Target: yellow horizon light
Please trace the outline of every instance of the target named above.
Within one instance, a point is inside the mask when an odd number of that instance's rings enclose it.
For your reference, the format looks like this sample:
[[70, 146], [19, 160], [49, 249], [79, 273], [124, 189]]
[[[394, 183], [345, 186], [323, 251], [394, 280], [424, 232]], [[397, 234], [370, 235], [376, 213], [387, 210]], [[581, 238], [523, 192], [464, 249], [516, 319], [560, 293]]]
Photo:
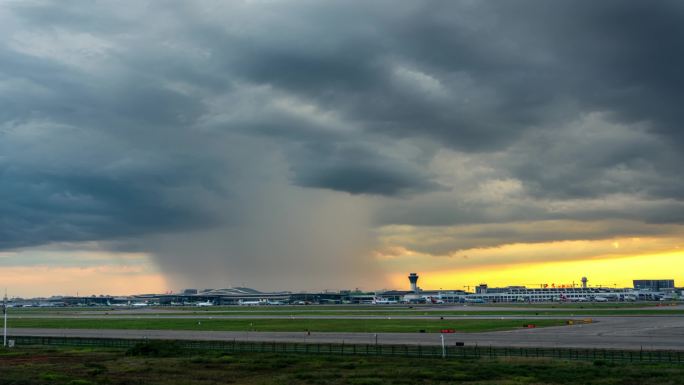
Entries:
[[[664, 253], [601, 259], [585, 259], [573, 261], [558, 261], [496, 266], [481, 266], [460, 270], [437, 270], [418, 272], [420, 277], [419, 286], [426, 290], [449, 289], [458, 290], [486, 282], [490, 287], [499, 286], [525, 286], [533, 288], [543, 284], [568, 285], [581, 285], [581, 278], [587, 276], [590, 286], [619, 287], [631, 287], [633, 279], [674, 279], [681, 282], [684, 269], [684, 250]], [[408, 287], [407, 273], [394, 273], [389, 276], [388, 281], [396, 288]]]

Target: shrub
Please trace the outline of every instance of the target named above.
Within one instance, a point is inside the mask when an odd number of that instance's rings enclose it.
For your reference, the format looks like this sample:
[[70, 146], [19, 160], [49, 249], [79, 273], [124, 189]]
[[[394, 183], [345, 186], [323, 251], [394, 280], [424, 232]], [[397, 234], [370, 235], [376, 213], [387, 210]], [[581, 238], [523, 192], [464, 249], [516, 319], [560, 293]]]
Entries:
[[182, 348], [177, 341], [144, 341], [136, 344], [126, 351], [126, 355], [133, 356], [165, 357], [170, 357], [180, 355]]
[[68, 385], [94, 385], [94, 383], [93, 382], [81, 379], [77, 379], [69, 382], [68, 381]]

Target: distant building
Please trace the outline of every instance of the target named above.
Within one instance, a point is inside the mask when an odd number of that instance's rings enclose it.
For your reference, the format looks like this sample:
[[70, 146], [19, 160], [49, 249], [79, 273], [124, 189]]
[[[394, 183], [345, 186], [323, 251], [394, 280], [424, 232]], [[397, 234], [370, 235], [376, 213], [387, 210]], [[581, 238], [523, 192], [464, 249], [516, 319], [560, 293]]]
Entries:
[[479, 285], [476, 288], [479, 292], [462, 296], [463, 302], [484, 302], [488, 303], [505, 302], [549, 302], [554, 301], [558, 302], [563, 301], [571, 302], [602, 301], [618, 301], [644, 299], [654, 299], [649, 295], [644, 294], [644, 298], [637, 297], [627, 289], [589, 288], [570, 287], [552, 288], [527, 288], [523, 286], [493, 287], [487, 287], [485, 293]]
[[666, 279], [662, 280], [633, 280], [634, 289], [639, 290], [644, 290], [657, 291], [655, 292], [666, 290], [673, 290], [675, 287], [675, 283], [673, 279]]

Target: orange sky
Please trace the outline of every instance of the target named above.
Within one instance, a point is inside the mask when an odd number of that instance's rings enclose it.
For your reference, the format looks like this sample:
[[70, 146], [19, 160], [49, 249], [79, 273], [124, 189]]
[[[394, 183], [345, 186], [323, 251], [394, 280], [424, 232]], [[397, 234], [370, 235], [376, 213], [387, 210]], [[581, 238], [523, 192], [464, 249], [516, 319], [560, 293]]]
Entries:
[[[461, 289], [483, 283], [493, 286], [521, 285], [531, 287], [538, 287], [543, 284], [570, 285], [580, 283], [582, 277], [588, 277], [590, 286], [631, 287], [633, 279], [674, 279], [679, 286], [684, 282], [684, 242], [678, 231], [667, 236], [653, 237], [617, 237], [608, 239], [559, 241], [532, 243], [514, 243], [491, 247], [481, 247], [455, 251], [442, 254], [419, 251], [422, 243], [429, 242], [430, 230], [417, 232], [400, 229], [397, 231], [388, 231], [382, 242], [384, 246], [375, 251], [376, 262], [386, 271], [390, 271], [388, 288], [408, 288], [408, 282], [406, 277], [408, 272], [417, 272], [421, 277], [418, 285], [425, 289]], [[416, 245], [417, 251], [402, 245]]]
[[[461, 269], [439, 270], [417, 270], [420, 276], [419, 286], [424, 289], [458, 289], [483, 283], [493, 286], [520, 285], [538, 288], [540, 284], [559, 285], [580, 284], [581, 277], [588, 277], [590, 286], [631, 287], [633, 279], [675, 279], [678, 285], [682, 284], [684, 271], [684, 250], [665, 253], [609, 258], [587, 259], [568, 261], [543, 262], [493, 266], [480, 266]], [[404, 288], [408, 287], [408, 281], [405, 273], [396, 273], [392, 275], [391, 282], [393, 287]]]
[[[383, 289], [404, 289], [408, 287], [407, 274], [414, 271], [420, 275], [419, 286], [425, 289], [461, 289], [483, 283], [493, 286], [519, 285], [537, 287], [542, 284], [571, 285], [580, 283], [581, 277], [588, 277], [590, 286], [631, 287], [633, 279], [675, 279], [678, 286], [684, 282], [684, 250], [680, 236], [645, 238], [622, 238], [534, 243], [517, 243], [487, 248], [476, 248], [440, 255], [427, 254], [401, 246], [401, 240], [396, 238], [374, 252], [373, 258], [381, 275], [372, 282], [351, 282], [353, 286], [369, 290]], [[3, 266], [0, 270], [0, 283], [7, 288], [10, 296], [90, 295], [106, 294], [119, 295], [142, 293], [160, 293], [179, 290], [160, 273], [150, 256], [142, 253], [120, 253], [84, 251], [78, 252], [42, 251], [38, 252], [3, 253], [0, 257], [20, 261], [34, 259], [39, 262], [32, 266], [18, 265]], [[312, 290], [308, 288], [283, 287], [279, 290]], [[72, 265], [59, 265], [65, 255]]]
[[165, 292], [169, 288], [163, 276], [158, 273], [145, 272], [136, 267], [126, 267], [107, 265], [92, 267], [63, 267], [45, 266], [17, 267], [1, 268], [0, 273], [0, 280], [8, 290], [9, 297], [20, 296], [30, 297], [37, 296], [66, 295], [73, 296], [77, 294], [86, 296], [104, 294], [118, 295]]

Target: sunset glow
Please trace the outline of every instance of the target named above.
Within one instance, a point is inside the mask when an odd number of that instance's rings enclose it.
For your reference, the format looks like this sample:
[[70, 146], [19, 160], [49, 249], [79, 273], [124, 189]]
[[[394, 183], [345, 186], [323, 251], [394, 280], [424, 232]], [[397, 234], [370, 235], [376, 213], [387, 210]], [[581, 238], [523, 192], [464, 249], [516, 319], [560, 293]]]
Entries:
[[[684, 251], [650, 255], [572, 261], [520, 264], [519, 265], [466, 268], [462, 270], [438, 270], [434, 271], [418, 269], [421, 288], [434, 290], [438, 289], [473, 290], [476, 285], [485, 283], [493, 287], [515, 286], [540, 287], [545, 284], [549, 287], [555, 286], [562, 287], [581, 286], [581, 277], [588, 277], [590, 287], [631, 287], [633, 279], [661, 279], [672, 276], [674, 271], [681, 271], [684, 267]], [[391, 276], [392, 287], [407, 288], [406, 274], [397, 273]]]
[[0, 2], [0, 274], [0, 286], [17, 296], [61, 294], [114, 294], [244, 286], [264, 291], [306, 291], [405, 288], [408, 272], [420, 272], [422, 287], [459, 289], [483, 282], [493, 285], [575, 284], [586, 275], [591, 285], [630, 286], [632, 279], [660, 277], [684, 284], [684, 150], [684, 101], [681, 6], [675, 2], [565, 2], [551, 6], [528, 2], [482, 2], [210, 1], [172, 2], [161, 7], [149, 2], [71, 2], [45, 0]]

